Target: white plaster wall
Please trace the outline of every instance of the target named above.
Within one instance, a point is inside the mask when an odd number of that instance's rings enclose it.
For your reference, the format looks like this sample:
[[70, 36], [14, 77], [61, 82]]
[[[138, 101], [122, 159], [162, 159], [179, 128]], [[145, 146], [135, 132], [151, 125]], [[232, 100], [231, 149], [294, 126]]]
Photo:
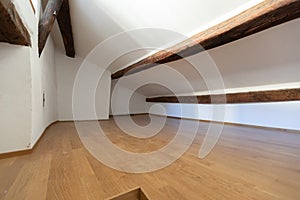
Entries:
[[[41, 57], [39, 57], [38, 52], [38, 25], [41, 9], [41, 3], [39, 2], [36, 9], [36, 16], [33, 12], [31, 6], [27, 4], [27, 9], [21, 13], [29, 12], [30, 17], [27, 21], [28, 26], [29, 25], [31, 33], [32, 46], [30, 49], [31, 73], [32, 89], [32, 123], [31, 138], [32, 142], [31, 146], [33, 147], [37, 141], [41, 136], [47, 127], [52, 123], [56, 121], [58, 117], [57, 110], [57, 101], [56, 96], [57, 92], [56, 83], [56, 77], [54, 55], [54, 44], [51, 36], [49, 36]], [[45, 93], [45, 105], [43, 108], [43, 93]]]
[[[77, 56], [74, 58], [69, 58], [64, 55], [60, 50], [57, 50], [55, 56], [56, 69], [57, 77], [57, 85], [58, 89], [57, 93], [58, 109], [59, 121], [67, 121], [74, 120], [73, 112], [72, 107], [73, 99], [72, 101], [73, 93], [73, 89], [76, 76], [79, 69], [83, 61], [83, 59]], [[111, 78], [110, 79], [111, 73], [105, 70], [103, 77], [99, 82], [95, 96], [95, 109], [97, 117], [97, 120], [101, 120], [108, 119], [109, 115], [109, 109]], [[77, 120], [95, 120], [95, 117], [91, 115], [91, 113], [84, 112], [86, 106], [90, 107], [91, 105], [86, 104], [79, 108], [82, 111], [81, 116], [77, 116]], [[89, 77], [86, 77], [86, 81], [88, 81]]]
[[[193, 119], [213, 121], [221, 121], [233, 123], [267, 127], [287, 129], [294, 130], [300, 130], [300, 101], [293, 102], [287, 102], [251, 104], [238, 104], [216, 105], [187, 104], [180, 104], [162, 103], [158, 104], [150, 103], [150, 113], [160, 115], [167, 116], [180, 117], [184, 118]], [[214, 108], [219, 109], [217, 108], [224, 107], [224, 114], [214, 114]]]
[[27, 47], [23, 47], [0, 43], [0, 153], [4, 153], [13, 151], [22, 150], [30, 148], [31, 140], [31, 88], [30, 69], [29, 50]]
[[[41, 57], [39, 59], [38, 56], [37, 43], [34, 44], [31, 51], [31, 67], [32, 89], [32, 145], [34, 145], [39, 138], [47, 127], [58, 119], [57, 103], [57, 99], [56, 97], [57, 93], [56, 78], [56, 71], [54, 57], [54, 45], [51, 37], [49, 37], [44, 50]], [[43, 108], [43, 92], [45, 95], [45, 104]], [[37, 37], [35, 37], [35, 38], [37, 42]]]
[[56, 69], [57, 77], [57, 87], [58, 85], [57, 91], [58, 113], [58, 118], [60, 121], [64, 121], [73, 120], [72, 105], [72, 96], [73, 86], [75, 79], [77, 71], [83, 61], [80, 57], [71, 58], [65, 57], [64, 53], [57, 50], [56, 49], [55, 56]]
[[99, 81], [99, 82], [95, 96], [95, 101], [96, 99], [95, 106], [96, 114], [97, 118], [95, 119], [100, 120], [105, 120], [109, 118], [110, 99], [111, 85], [111, 74], [109, 71], [105, 71], [102, 73], [104, 73], [102, 77]]
[[121, 86], [115, 87], [115, 83], [113, 80], [112, 87], [112, 93], [111, 100], [110, 115], [124, 115], [133, 114], [148, 113], [148, 106], [146, 103], [146, 97], [125, 87]]
[[[18, 1], [13, 1], [25, 25], [30, 33], [32, 45], [31, 47], [24, 47], [0, 43], [0, 103], [1, 107], [0, 122], [0, 153], [29, 149], [33, 147], [44, 131], [51, 123], [57, 120], [56, 79], [54, 56], [54, 46], [51, 37], [49, 39], [42, 55], [40, 59], [38, 56], [37, 44], [38, 28], [38, 19], [34, 14], [29, 1], [22, 2]], [[42, 104], [43, 90], [46, 94], [46, 106], [43, 108]]]
[[[31, 103], [32, 99], [31, 90], [30, 48], [1, 43], [0, 46], [0, 107], [0, 153], [3, 153], [21, 150], [30, 149], [31, 147]], [[17, 1], [13, 1], [25, 26], [28, 28], [31, 34], [31, 28], [29, 21], [32, 19], [26, 3], [22, 4]]]

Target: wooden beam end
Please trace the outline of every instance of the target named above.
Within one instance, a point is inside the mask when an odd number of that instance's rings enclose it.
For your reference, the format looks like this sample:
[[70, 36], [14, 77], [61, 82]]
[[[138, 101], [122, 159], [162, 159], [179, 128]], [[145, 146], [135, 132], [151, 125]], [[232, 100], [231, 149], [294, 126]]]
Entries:
[[11, 1], [12, 0], [1, 0], [0, 3], [0, 42], [4, 42], [17, 45], [27, 46], [31, 46], [31, 40], [30, 35], [27, 29], [19, 15], [14, 5]]

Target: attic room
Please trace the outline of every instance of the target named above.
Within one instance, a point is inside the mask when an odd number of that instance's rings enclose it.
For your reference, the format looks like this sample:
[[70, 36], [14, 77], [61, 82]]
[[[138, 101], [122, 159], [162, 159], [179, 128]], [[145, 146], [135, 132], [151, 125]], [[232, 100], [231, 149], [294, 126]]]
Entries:
[[296, 200], [300, 198], [300, 0], [211, 0], [166, 0], [162, 1], [126, 0], [0, 0], [0, 200], [34, 199], [99, 200], [203, 200], [246, 199], [269, 200]]

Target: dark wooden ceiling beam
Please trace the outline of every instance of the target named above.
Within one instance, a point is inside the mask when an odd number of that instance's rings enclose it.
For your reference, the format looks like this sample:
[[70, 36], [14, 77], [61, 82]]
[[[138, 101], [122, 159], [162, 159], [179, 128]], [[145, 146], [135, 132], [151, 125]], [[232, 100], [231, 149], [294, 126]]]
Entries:
[[4, 42], [17, 45], [30, 46], [31, 46], [31, 42], [30, 35], [27, 29], [21, 19], [14, 5], [11, 1], [12, 0], [0, 0], [0, 42]]
[[64, 43], [66, 52], [66, 55], [70, 57], [75, 57], [74, 43], [73, 38], [72, 28], [70, 15], [69, 4], [68, 0], [49, 0], [47, 4], [42, 17], [39, 22], [39, 39], [38, 44], [39, 50], [39, 54], [40, 56], [44, 48], [48, 37], [52, 29], [55, 19], [57, 18], [60, 29]]
[[283, 23], [300, 17], [300, 0], [266, 0], [261, 3], [228, 20], [221, 23], [186, 40], [170, 48], [158, 52], [138, 62], [112, 74], [112, 79], [115, 79], [142, 71], [156, 66], [162, 64], [178, 60], [198, 53], [202, 51], [211, 49], [231, 42], [245, 37]]
[[[150, 98], [146, 98], [146, 102], [163, 103], [175, 103], [198, 104], [223, 104], [250, 103], [274, 102], [293, 101], [300, 101], [300, 88], [296, 89], [273, 90], [267, 91], [248, 92], [236, 93], [220, 94], [214, 95], [210, 95], [188, 96], [167, 96]], [[226, 96], [226, 102], [224, 101]]]
[[66, 53], [67, 56], [74, 58], [75, 56], [75, 52], [73, 36], [71, 21], [69, 5], [69, 1], [68, 0], [64, 0], [60, 11], [57, 16], [57, 18], [60, 30], [63, 40]]
[[63, 1], [64, 0], [49, 0], [47, 4], [43, 14], [39, 22], [39, 28], [38, 43], [39, 55], [40, 57], [47, 41], [49, 35], [51, 31], [55, 20], [57, 15], [61, 8]]

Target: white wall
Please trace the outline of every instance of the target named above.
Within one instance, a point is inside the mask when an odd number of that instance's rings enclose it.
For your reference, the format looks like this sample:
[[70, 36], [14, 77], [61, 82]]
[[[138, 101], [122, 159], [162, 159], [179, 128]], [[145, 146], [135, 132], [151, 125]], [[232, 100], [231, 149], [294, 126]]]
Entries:
[[72, 105], [72, 96], [73, 86], [75, 79], [77, 71], [79, 68], [83, 60], [79, 57], [71, 58], [66, 57], [63, 53], [58, 50], [56, 50], [55, 55], [56, 70], [57, 76], [57, 87], [58, 85], [57, 91], [58, 113], [58, 119], [61, 121], [73, 120]]
[[23, 47], [0, 43], [0, 153], [2, 153], [30, 148], [31, 140], [31, 88], [30, 69], [29, 50], [27, 47]]
[[[83, 59], [77, 56], [74, 58], [69, 58], [64, 55], [60, 50], [56, 50], [55, 58], [57, 77], [57, 85], [58, 89], [57, 93], [58, 109], [58, 117], [60, 121], [67, 121], [74, 120], [72, 105], [73, 103], [73, 89], [77, 73], [80, 68], [81, 64], [83, 63]], [[109, 118], [109, 111], [111, 79], [111, 72], [105, 71], [103, 75], [98, 84], [95, 96], [95, 108], [97, 118], [91, 113], [88, 111], [90, 107], [94, 105], [90, 105], [89, 103], [80, 105], [82, 108], [78, 108], [81, 112], [80, 116], [76, 116], [78, 120], [103, 120]], [[89, 81], [89, 77], [85, 77], [83, 81]], [[90, 99], [86, 100], [89, 101]]]
[[[264, 103], [256, 104], [238, 104], [216, 105], [187, 104], [174, 104], [168, 103], [158, 104], [150, 103], [150, 113], [160, 115], [167, 116], [180, 117], [184, 118], [193, 119], [213, 121], [222, 121], [222, 117], [225, 122], [258, 126], [277, 128], [287, 129], [294, 130], [300, 130], [300, 101], [293, 102]], [[225, 110], [224, 117], [222, 114], [218, 115], [214, 115], [214, 108], [220, 108], [225, 106]]]
[[131, 114], [148, 113], [148, 106], [146, 103], [146, 97], [125, 87], [121, 86], [119, 86], [115, 87], [116, 82], [114, 80], [112, 83], [111, 100], [110, 115], [126, 115]]
[[[29, 1], [24, 2], [14, 1], [16, 7], [31, 36], [32, 47], [24, 47], [0, 43], [0, 103], [1, 107], [0, 122], [0, 153], [4, 153], [9, 152], [28, 149], [32, 148], [43, 132], [48, 125], [57, 120], [56, 82], [56, 76], [54, 62], [54, 48], [52, 39], [50, 37], [44, 50], [42, 57], [38, 58], [37, 44], [38, 28], [38, 20], [34, 14]], [[42, 104], [43, 90], [46, 94], [46, 105], [44, 109]]]
[[[41, 9], [41, 3], [37, 3], [36, 14], [35, 16], [33, 12], [31, 7], [28, 3], [26, 9], [21, 13], [29, 12], [30, 19], [27, 20], [27, 23], [30, 28], [32, 44], [32, 46], [30, 49], [31, 73], [32, 97], [32, 119], [31, 142], [31, 147], [33, 147], [37, 141], [41, 136], [47, 127], [52, 123], [56, 121], [58, 116], [57, 111], [57, 101], [56, 96], [57, 92], [56, 83], [56, 77], [54, 57], [54, 44], [51, 36], [49, 36], [41, 57], [39, 59], [38, 52], [38, 25]], [[43, 93], [45, 93], [45, 105], [43, 108]]]
[[[56, 70], [55, 66], [54, 55], [54, 45], [51, 37], [49, 37], [43, 52], [40, 58], [38, 58], [37, 41], [37, 34], [33, 37], [36, 41], [33, 45], [31, 52], [31, 67], [32, 89], [32, 145], [34, 145], [39, 138], [47, 127], [58, 119], [57, 102]], [[43, 108], [43, 92], [45, 95], [45, 104]]]

